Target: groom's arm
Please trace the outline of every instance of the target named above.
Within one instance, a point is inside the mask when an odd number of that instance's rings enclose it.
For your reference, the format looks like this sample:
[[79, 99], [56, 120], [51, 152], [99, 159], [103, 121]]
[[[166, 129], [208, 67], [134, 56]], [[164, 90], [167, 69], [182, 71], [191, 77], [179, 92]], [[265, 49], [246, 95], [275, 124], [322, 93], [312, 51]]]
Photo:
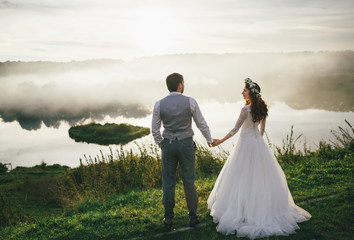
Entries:
[[151, 130], [152, 128], [152, 134], [154, 138], [156, 144], [158, 144], [159, 146], [163, 139], [162, 138], [160, 130], [161, 126], [160, 109], [160, 101], [158, 101], [157, 103], [156, 101], [153, 112]]
[[190, 105], [193, 118], [193, 119], [196, 124], [196, 125], [206, 139], [208, 143], [213, 143], [213, 140], [211, 136], [210, 130], [207, 123], [204, 118], [197, 103], [195, 99], [191, 98], [190, 99]]

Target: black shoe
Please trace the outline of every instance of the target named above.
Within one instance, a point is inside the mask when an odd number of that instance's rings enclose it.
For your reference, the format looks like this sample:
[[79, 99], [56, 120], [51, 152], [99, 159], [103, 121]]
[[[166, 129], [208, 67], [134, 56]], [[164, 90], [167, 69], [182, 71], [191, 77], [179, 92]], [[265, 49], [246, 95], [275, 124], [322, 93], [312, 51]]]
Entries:
[[167, 221], [164, 217], [163, 221], [166, 227], [172, 227], [173, 226], [173, 222], [171, 221]]
[[191, 227], [195, 227], [196, 225], [200, 223], [199, 219], [194, 220], [196, 221], [190, 222], [189, 223], [190, 228]]

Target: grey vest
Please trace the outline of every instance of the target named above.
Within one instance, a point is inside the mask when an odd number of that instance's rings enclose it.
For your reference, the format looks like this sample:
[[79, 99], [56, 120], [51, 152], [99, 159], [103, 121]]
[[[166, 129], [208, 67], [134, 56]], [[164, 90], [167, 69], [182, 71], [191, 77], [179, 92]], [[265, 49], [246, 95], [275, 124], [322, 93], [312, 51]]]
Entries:
[[163, 138], [168, 139], [173, 139], [171, 140], [177, 139], [179, 140], [191, 137], [194, 135], [191, 124], [192, 124], [192, 114], [190, 106], [190, 98], [182, 95], [169, 95], [160, 101], [160, 115], [164, 128], [163, 134]]

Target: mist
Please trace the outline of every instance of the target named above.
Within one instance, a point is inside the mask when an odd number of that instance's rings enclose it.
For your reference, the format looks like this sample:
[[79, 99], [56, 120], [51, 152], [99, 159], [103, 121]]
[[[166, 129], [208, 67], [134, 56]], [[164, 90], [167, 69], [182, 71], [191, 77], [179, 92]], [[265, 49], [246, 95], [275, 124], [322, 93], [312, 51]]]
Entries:
[[200, 103], [213, 101], [222, 103], [242, 100], [241, 92], [244, 86], [244, 78], [249, 77], [260, 85], [262, 96], [269, 105], [276, 101], [284, 102], [294, 109], [319, 109], [335, 111], [354, 111], [353, 93], [354, 89], [354, 51], [335, 52], [261, 53], [235, 54], [188, 54], [153, 56], [136, 59], [129, 62], [107, 59], [76, 62], [9, 62], [0, 63], [0, 117], [5, 122], [17, 121], [23, 129], [32, 130], [38, 129], [44, 124], [48, 127], [58, 128], [63, 121], [73, 125], [83, 122], [88, 119], [95, 120], [102, 120], [105, 116], [131, 118], [143, 118], [151, 114], [154, 102], [168, 94], [165, 84], [165, 77], [172, 72], [178, 72], [184, 75], [185, 81], [185, 95], [194, 97]]
[[18, 121], [22, 128], [28, 130], [35, 130], [40, 128], [43, 122], [48, 127], [58, 128], [63, 120], [71, 125], [79, 124], [88, 119], [94, 120], [102, 120], [106, 115], [115, 118], [121, 116], [127, 118], [142, 118], [150, 114], [150, 109], [142, 103], [138, 96], [134, 97], [134, 89], [127, 90], [124, 82], [117, 79], [113, 76], [109, 76], [112, 71], [111, 69], [103, 69], [105, 70], [87, 68], [74, 70], [70, 68], [63, 70], [57, 70], [46, 72], [46, 70], [28, 73], [20, 73], [22, 69], [20, 68], [19, 72], [14, 72], [1, 77], [0, 84], [0, 116], [4, 122]]

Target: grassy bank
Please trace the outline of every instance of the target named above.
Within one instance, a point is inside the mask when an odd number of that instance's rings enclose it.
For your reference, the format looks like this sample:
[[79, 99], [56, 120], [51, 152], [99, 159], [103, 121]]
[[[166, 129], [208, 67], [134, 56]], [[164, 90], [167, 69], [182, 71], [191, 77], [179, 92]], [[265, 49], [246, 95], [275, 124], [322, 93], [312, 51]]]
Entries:
[[[159, 152], [155, 146], [141, 146], [139, 153], [125, 152], [119, 149], [106, 156], [87, 157], [79, 168], [72, 169], [62, 168], [58, 173], [46, 179], [44, 175], [37, 179], [35, 186], [50, 184], [46, 189], [50, 189], [52, 200], [63, 212], [48, 214], [50, 208], [45, 206], [45, 195], [35, 195], [34, 187], [26, 194], [36, 196], [38, 204], [41, 198], [44, 206], [38, 210], [39, 214], [31, 219], [26, 219], [24, 212], [16, 212], [16, 208], [2, 203], [2, 216], [5, 220], [4, 210], [18, 216], [3, 224], [0, 239], [125, 239], [138, 238], [147, 239], [167, 231], [161, 222], [163, 214]], [[289, 187], [296, 202], [337, 194], [334, 198], [325, 198], [319, 201], [301, 203], [301, 206], [314, 216], [311, 220], [301, 224], [298, 234], [290, 236], [289, 239], [348, 239], [354, 233], [351, 222], [353, 210], [353, 187], [354, 181], [353, 154], [354, 144], [351, 133], [339, 130], [339, 140], [331, 143], [320, 142], [316, 151], [310, 151], [304, 147], [301, 152], [295, 148], [296, 138], [292, 131], [280, 147], [272, 146], [286, 175]], [[199, 197], [199, 211], [201, 222], [208, 223], [206, 227], [167, 236], [172, 239], [220, 239], [225, 237], [217, 233], [208, 211], [206, 202], [214, 183], [227, 155], [224, 151], [212, 152], [209, 148], [198, 145], [197, 152], [197, 185]], [[26, 176], [12, 181], [0, 182], [0, 192], [7, 202], [17, 202], [23, 209], [28, 210], [23, 198], [25, 190], [17, 187], [25, 184]], [[181, 181], [178, 177], [176, 196], [175, 223], [176, 228], [186, 227], [188, 222], [186, 205]], [[17, 195], [4, 195], [4, 189], [18, 191]], [[8, 173], [0, 177], [9, 178]], [[38, 172], [44, 172], [37, 165]], [[233, 239], [234, 235], [226, 238]], [[166, 236], [160, 238], [165, 240]]]

